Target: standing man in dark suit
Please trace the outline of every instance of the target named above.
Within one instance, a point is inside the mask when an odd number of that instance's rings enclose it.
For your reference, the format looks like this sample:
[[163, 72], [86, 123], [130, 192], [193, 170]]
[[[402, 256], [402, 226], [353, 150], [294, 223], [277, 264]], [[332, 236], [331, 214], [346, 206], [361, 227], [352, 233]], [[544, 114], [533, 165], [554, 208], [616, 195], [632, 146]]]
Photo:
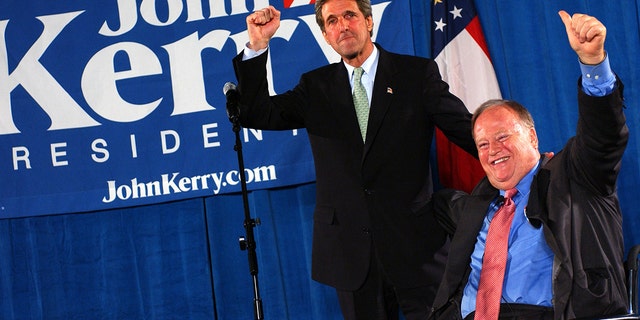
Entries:
[[[447, 237], [433, 217], [429, 205], [433, 189], [429, 160], [431, 143], [435, 126], [439, 127], [452, 141], [472, 154], [476, 153], [470, 130], [470, 114], [460, 100], [450, 93], [433, 60], [390, 53], [372, 42], [373, 19], [369, 0], [317, 0], [315, 4], [316, 17], [325, 39], [342, 58], [341, 62], [328, 65], [303, 74], [298, 85], [290, 91], [269, 97], [266, 68], [268, 42], [279, 27], [280, 12], [271, 6], [253, 13], [246, 18], [250, 41], [245, 49], [233, 62], [239, 84], [241, 109], [240, 118], [242, 126], [260, 129], [283, 129], [306, 128], [314, 156], [317, 184], [313, 239], [312, 268], [313, 279], [336, 288], [344, 319], [398, 319], [398, 305], [407, 320], [427, 318], [442, 273], [447, 252]], [[354, 100], [363, 101], [366, 111], [360, 127], [354, 104], [353, 92], [363, 92]], [[353, 74], [360, 66], [364, 71], [359, 82]]]
[[[578, 56], [582, 72], [578, 92], [579, 116], [576, 133], [559, 153], [551, 158], [541, 156], [538, 150], [538, 140], [532, 117], [526, 109], [514, 101], [490, 100], [475, 110], [472, 125], [480, 161], [487, 175], [476, 187], [471, 195], [441, 191], [434, 198], [436, 203], [443, 197], [442, 208], [449, 208], [449, 214], [457, 225], [452, 240], [445, 274], [434, 305], [434, 319], [448, 319], [547, 319], [599, 318], [603, 316], [626, 313], [627, 307], [623, 261], [622, 217], [617, 196], [616, 182], [629, 134], [623, 111], [622, 84], [610, 69], [609, 60], [604, 48], [606, 27], [594, 17], [582, 14], [569, 15], [564, 11], [559, 11], [571, 46]], [[503, 235], [507, 256], [498, 266], [492, 262], [500, 260], [492, 252], [500, 245], [492, 240], [495, 234]], [[498, 203], [514, 204], [515, 210], [503, 231], [495, 232], [505, 212]], [[491, 270], [499, 270], [499, 281], [488, 276]], [[495, 292], [495, 300], [488, 298]]]

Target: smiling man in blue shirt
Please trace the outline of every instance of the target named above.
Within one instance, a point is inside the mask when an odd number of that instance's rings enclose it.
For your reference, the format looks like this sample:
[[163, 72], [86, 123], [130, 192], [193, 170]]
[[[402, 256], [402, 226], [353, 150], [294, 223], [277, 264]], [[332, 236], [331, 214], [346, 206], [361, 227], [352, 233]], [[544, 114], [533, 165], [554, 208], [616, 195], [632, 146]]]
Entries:
[[[487, 175], [469, 195], [447, 189], [433, 196], [442, 215], [452, 219], [446, 223], [455, 227], [444, 277], [435, 300], [432, 318], [439, 319], [568, 319], [597, 317], [624, 313], [627, 309], [623, 262], [622, 219], [616, 189], [616, 183], [622, 157], [628, 141], [628, 130], [623, 112], [622, 84], [612, 71], [604, 47], [606, 27], [592, 15], [560, 13], [570, 44], [580, 61], [582, 75], [578, 89], [579, 117], [576, 133], [559, 153], [551, 158], [540, 155], [534, 123], [528, 111], [516, 101], [491, 100], [478, 107], [472, 119], [472, 128], [480, 161]], [[479, 289], [484, 290], [482, 273], [487, 237], [494, 215], [504, 200], [505, 191], [516, 188], [517, 192], [511, 199], [516, 206], [507, 241], [508, 255], [500, 275], [505, 274], [501, 285], [495, 285], [488, 291], [496, 291], [496, 306], [500, 308], [490, 317], [477, 315], [487, 305], [477, 298]]]
[[[525, 210], [528, 200], [532, 180], [540, 165], [537, 161], [535, 167], [515, 186], [519, 193], [512, 199], [516, 204], [516, 209], [512, 223], [509, 238], [509, 252], [511, 257], [508, 261], [506, 267], [506, 273], [502, 295], [504, 302], [552, 307], [552, 275], [553, 253], [545, 241], [542, 228], [537, 228], [529, 222], [525, 214]], [[471, 272], [468, 282], [464, 289], [462, 303], [462, 316], [465, 317], [475, 310], [476, 304], [476, 295], [478, 290], [486, 237], [491, 219], [499, 206], [495, 201], [491, 205], [482, 225], [471, 259]], [[501, 191], [502, 196], [505, 191]]]

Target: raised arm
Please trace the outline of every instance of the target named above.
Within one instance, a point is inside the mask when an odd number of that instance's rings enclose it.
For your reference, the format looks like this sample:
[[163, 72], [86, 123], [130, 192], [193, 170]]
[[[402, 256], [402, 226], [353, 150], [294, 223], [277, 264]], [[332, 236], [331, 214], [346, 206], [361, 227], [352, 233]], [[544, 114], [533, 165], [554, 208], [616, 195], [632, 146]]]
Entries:
[[280, 12], [272, 6], [260, 9], [247, 16], [246, 20], [249, 39], [249, 48], [256, 51], [266, 48], [270, 40], [280, 26]]
[[611, 73], [604, 47], [606, 35], [606, 28], [597, 18], [588, 15], [577, 13], [571, 16], [563, 10], [559, 14], [564, 24], [571, 48], [576, 52], [582, 64], [593, 66], [596, 73], [595, 77], [589, 77], [583, 67], [582, 88], [578, 93], [579, 115], [575, 140], [567, 146], [572, 158], [570, 169], [573, 179], [586, 186], [598, 194], [607, 195], [615, 192], [616, 182], [621, 160], [628, 140], [628, 132], [623, 111], [622, 84]]

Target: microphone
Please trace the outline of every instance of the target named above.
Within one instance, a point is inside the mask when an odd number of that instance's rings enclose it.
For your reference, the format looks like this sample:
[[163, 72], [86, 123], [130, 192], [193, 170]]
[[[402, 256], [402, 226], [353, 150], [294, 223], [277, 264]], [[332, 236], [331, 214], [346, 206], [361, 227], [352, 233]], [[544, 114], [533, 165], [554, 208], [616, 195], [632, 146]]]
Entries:
[[239, 99], [239, 95], [236, 84], [230, 82], [226, 82], [223, 88], [223, 92], [226, 97], [227, 102], [226, 107], [228, 117], [231, 119], [239, 117], [240, 112], [239, 107], [238, 101]]

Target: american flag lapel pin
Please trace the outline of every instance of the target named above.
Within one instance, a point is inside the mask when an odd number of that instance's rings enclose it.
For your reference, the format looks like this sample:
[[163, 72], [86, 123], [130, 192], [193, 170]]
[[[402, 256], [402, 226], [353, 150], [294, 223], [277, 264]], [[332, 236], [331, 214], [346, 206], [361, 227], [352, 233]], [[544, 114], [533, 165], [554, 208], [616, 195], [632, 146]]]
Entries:
[[393, 94], [393, 89], [391, 87], [387, 87], [386, 92], [389, 94]]

